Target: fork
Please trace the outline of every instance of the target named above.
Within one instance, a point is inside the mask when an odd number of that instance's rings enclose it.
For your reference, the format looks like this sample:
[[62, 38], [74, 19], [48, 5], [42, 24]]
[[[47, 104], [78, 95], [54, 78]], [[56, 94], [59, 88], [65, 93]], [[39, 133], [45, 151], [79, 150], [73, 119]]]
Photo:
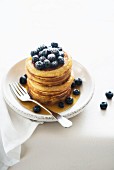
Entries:
[[33, 102], [41, 107], [54, 117], [63, 127], [68, 128], [66, 127], [70, 127], [72, 126], [72, 122], [66, 118], [59, 114], [53, 111], [52, 111], [44, 106], [40, 103], [35, 100], [31, 99], [31, 98], [26, 89], [26, 88], [23, 87], [20, 83], [14, 82], [8, 85], [10, 86], [10, 87], [13, 92], [19, 100], [24, 101], [28, 101]]

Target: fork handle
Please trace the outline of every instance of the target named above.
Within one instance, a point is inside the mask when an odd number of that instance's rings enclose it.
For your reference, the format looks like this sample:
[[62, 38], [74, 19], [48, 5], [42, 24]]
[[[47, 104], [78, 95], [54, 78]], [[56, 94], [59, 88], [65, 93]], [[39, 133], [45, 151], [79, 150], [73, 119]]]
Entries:
[[64, 127], [71, 127], [72, 126], [72, 122], [66, 118], [59, 114], [48, 109], [38, 102], [32, 99], [29, 99], [29, 101], [33, 102], [40, 106], [50, 114]]

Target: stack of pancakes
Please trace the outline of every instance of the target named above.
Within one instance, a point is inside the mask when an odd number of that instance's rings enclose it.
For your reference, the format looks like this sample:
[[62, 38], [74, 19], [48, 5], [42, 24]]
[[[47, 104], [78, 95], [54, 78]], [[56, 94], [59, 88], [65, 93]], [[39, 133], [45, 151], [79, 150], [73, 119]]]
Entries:
[[29, 94], [30, 94], [32, 98], [44, 104], [53, 104], [62, 101], [66, 99], [66, 97], [70, 96], [71, 90], [71, 85], [74, 79], [74, 77], [72, 71], [72, 60], [70, 56], [65, 52], [64, 53], [64, 61], [65, 59], [64, 65], [60, 66], [59, 65], [56, 69], [38, 70], [34, 67], [34, 66], [32, 62], [32, 57], [27, 58], [25, 66], [26, 66], [27, 82]]

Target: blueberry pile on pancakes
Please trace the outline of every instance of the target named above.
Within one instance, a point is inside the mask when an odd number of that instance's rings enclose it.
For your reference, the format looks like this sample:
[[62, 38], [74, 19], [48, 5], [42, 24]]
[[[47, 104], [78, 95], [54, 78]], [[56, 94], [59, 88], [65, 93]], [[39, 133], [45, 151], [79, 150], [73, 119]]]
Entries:
[[57, 103], [61, 101], [65, 101], [66, 98], [70, 96], [71, 92], [71, 85], [74, 80], [74, 78], [72, 70], [72, 60], [71, 56], [66, 53], [62, 48], [58, 46], [58, 43], [52, 42], [50, 46], [42, 45], [38, 47], [36, 51], [31, 51], [31, 56], [26, 59], [26, 64], [25, 62], [27, 78], [28, 91], [32, 98], [38, 101], [43, 104], [53, 104]]

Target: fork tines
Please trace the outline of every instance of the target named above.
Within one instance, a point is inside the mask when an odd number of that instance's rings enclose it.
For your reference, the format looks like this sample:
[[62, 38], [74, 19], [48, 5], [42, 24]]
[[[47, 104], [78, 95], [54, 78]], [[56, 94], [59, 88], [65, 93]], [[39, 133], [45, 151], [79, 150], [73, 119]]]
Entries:
[[19, 96], [18, 97], [27, 93], [27, 91], [20, 83], [14, 82], [8, 85], [10, 86], [10, 87], [15, 94], [15, 95]]

